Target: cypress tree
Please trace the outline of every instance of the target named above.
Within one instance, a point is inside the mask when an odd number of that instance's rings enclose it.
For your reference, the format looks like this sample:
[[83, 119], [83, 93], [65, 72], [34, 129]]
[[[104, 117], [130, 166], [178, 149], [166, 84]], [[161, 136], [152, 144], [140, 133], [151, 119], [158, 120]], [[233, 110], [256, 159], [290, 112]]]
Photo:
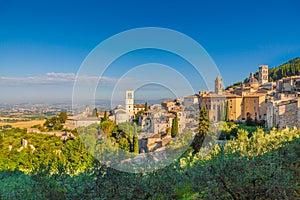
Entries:
[[107, 111], [105, 111], [104, 114], [103, 121], [107, 121]]
[[207, 111], [206, 107], [202, 107], [202, 108], [199, 113], [199, 119], [198, 128], [198, 132], [197, 132], [191, 145], [192, 146], [194, 150], [193, 153], [195, 153], [199, 152], [202, 145], [204, 141], [205, 137], [208, 133], [210, 124], [208, 116], [208, 109]]
[[139, 153], [138, 138], [136, 134], [133, 136], [133, 152], [137, 154]]
[[144, 111], [148, 111], [148, 105], [146, 101], [145, 104]]
[[174, 119], [173, 118], [172, 124], [171, 135], [173, 138], [176, 137], [177, 133], [178, 135], [178, 118], [177, 113]]
[[137, 154], [139, 153], [139, 152], [138, 137], [136, 131], [136, 124], [134, 124], [134, 128], [133, 141], [133, 152]]
[[92, 117], [98, 117], [98, 112], [97, 108], [94, 108], [92, 113]]

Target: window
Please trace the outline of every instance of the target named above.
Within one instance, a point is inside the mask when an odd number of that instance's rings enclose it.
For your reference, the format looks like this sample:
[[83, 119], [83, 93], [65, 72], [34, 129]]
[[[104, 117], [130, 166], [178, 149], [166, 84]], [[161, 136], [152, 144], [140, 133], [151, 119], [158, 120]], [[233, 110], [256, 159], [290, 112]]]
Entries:
[[254, 111], [256, 111], [256, 107], [254, 105]]
[[232, 108], [232, 106], [229, 107]]
[[128, 99], [132, 99], [132, 93], [128, 93]]
[[256, 101], [258, 100], [254, 99], [254, 103], [258, 102]]

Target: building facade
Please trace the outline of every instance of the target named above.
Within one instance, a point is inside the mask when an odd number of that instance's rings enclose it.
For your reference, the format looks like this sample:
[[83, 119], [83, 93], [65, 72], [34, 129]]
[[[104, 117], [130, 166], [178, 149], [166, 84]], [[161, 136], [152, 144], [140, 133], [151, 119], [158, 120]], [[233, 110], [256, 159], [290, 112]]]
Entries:
[[259, 84], [263, 85], [267, 83], [268, 83], [268, 65], [262, 65], [260, 66], [259, 67]]
[[276, 127], [280, 129], [287, 127], [293, 128], [294, 127], [300, 127], [300, 98], [298, 94], [298, 97], [290, 99], [270, 100], [268, 101], [267, 112], [267, 124], [268, 128]]
[[128, 116], [128, 118], [130, 118], [134, 116], [134, 90], [132, 89], [127, 89], [125, 95], [125, 106], [126, 112]]
[[266, 94], [260, 93], [247, 93], [243, 95], [242, 106], [242, 120], [247, 120], [245, 119], [250, 118], [254, 120], [266, 120], [267, 111]]
[[218, 75], [215, 81], [215, 94], [222, 94], [223, 92], [223, 82], [221, 77], [219, 76]]

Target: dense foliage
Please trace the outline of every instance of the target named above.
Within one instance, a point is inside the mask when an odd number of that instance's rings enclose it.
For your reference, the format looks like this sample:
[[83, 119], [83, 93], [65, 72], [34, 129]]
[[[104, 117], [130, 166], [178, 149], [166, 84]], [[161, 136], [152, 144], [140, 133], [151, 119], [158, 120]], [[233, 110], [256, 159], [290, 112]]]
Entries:
[[[60, 167], [64, 167], [69, 173], [77, 173], [85, 171], [88, 168], [92, 166], [94, 159], [85, 148], [79, 139], [69, 140], [64, 141], [60, 138], [52, 135], [31, 133], [26, 133], [26, 129], [14, 129], [10, 130], [5, 130], [1, 132], [0, 147], [0, 170], [20, 170], [26, 172], [31, 172], [39, 166], [45, 166], [51, 169], [51, 173], [57, 173]], [[23, 148], [21, 142], [24, 138], [28, 143], [27, 148]], [[11, 150], [9, 149], [11, 145]]]
[[[202, 151], [196, 154], [192, 154], [192, 149], [188, 150], [184, 155], [165, 168], [149, 173], [141, 173], [137, 174], [121, 172], [107, 167], [92, 159], [79, 140], [68, 140], [65, 145], [58, 137], [38, 134], [26, 134], [24, 130], [16, 129], [1, 132], [0, 149], [1, 153], [0, 192], [0, 199], [299, 199], [300, 195], [299, 183], [300, 163], [300, 130], [296, 129], [273, 130], [266, 132], [259, 128], [250, 135], [246, 130], [238, 129], [236, 138], [231, 140], [223, 147], [216, 145], [212, 151], [207, 154]], [[9, 151], [8, 144], [20, 147], [20, 142], [25, 136], [30, 143], [35, 145], [37, 151], [33, 152], [29, 149], [21, 151]], [[62, 153], [56, 153], [59, 149]]]
[[269, 79], [270, 81], [274, 81], [278, 80], [282, 78], [296, 75], [300, 75], [300, 58], [295, 58], [277, 67], [269, 69]]
[[67, 119], [67, 115], [66, 112], [62, 112], [57, 116], [52, 117], [48, 119], [47, 119], [43, 126], [43, 127], [39, 125], [35, 126], [32, 127], [37, 128], [38, 128], [42, 131], [46, 131], [61, 130], [63, 129], [63, 125]]

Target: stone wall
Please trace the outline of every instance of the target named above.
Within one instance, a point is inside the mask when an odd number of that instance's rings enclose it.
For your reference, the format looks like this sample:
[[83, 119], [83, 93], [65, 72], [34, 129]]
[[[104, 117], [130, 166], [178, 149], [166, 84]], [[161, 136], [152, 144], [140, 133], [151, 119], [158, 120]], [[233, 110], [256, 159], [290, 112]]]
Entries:
[[267, 122], [268, 128], [274, 127], [278, 127], [280, 129], [287, 127], [293, 128], [294, 127], [300, 127], [300, 119], [299, 121], [300, 113], [300, 109], [299, 111], [300, 105], [299, 98], [294, 99], [282, 101], [272, 101], [268, 103], [267, 118]]
[[278, 118], [277, 120], [278, 128], [281, 129], [285, 128], [287, 126], [291, 128], [295, 126], [297, 127], [298, 125], [298, 118], [297, 120], [298, 112], [298, 102], [296, 101], [288, 101], [288, 103], [284, 104], [278, 106]]

